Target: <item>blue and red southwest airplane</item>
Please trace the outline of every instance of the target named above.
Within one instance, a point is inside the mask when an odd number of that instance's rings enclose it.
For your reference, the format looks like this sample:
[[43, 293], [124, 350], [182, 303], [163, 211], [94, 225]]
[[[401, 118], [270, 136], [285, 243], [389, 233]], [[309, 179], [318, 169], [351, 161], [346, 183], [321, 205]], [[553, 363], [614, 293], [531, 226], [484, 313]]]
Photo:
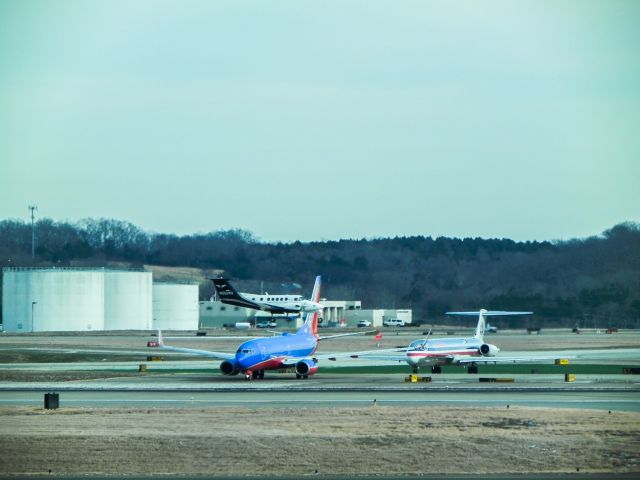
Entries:
[[[319, 311], [314, 311], [306, 314], [305, 321], [301, 328], [295, 333], [283, 333], [279, 336], [255, 338], [242, 343], [235, 353], [216, 352], [212, 351], [169, 346], [163, 343], [161, 332], [158, 332], [158, 347], [167, 350], [198, 355], [223, 360], [219, 368], [223, 375], [236, 375], [242, 372], [247, 380], [264, 378], [264, 370], [280, 370], [294, 367], [297, 379], [306, 379], [318, 371], [318, 358], [335, 358], [337, 354], [314, 355], [320, 340], [345, 336], [362, 334], [371, 332], [362, 332], [341, 334], [322, 337], [317, 332]], [[311, 299], [312, 302], [319, 302], [321, 277], [317, 275]], [[355, 352], [345, 352], [337, 355], [347, 357], [351, 356]]]

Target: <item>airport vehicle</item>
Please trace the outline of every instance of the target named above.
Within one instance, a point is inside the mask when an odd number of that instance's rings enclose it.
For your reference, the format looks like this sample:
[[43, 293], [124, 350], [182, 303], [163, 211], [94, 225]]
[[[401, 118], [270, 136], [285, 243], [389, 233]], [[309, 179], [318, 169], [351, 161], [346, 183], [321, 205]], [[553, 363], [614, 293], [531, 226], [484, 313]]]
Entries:
[[[221, 372], [225, 375], [236, 375], [240, 373], [244, 374], [246, 380], [264, 378], [264, 370], [275, 370], [293, 368], [298, 379], [306, 379], [318, 371], [318, 359], [336, 357], [336, 354], [314, 355], [319, 341], [332, 338], [369, 333], [365, 332], [347, 333], [321, 337], [317, 333], [319, 312], [315, 311], [306, 314], [305, 321], [301, 328], [295, 333], [291, 334], [286, 332], [276, 336], [255, 338], [242, 343], [237, 349], [235, 353], [219, 352], [164, 345], [161, 332], [158, 332], [158, 348], [178, 352], [198, 355], [223, 360], [220, 366]], [[320, 277], [318, 276], [315, 283], [312, 298], [315, 303], [320, 299]], [[346, 352], [337, 355], [347, 357], [352, 353]]]
[[234, 328], [236, 329], [243, 330], [250, 329], [251, 327], [251, 323], [249, 322], [236, 322], [233, 324], [228, 325], [228, 327]]
[[371, 325], [371, 321], [367, 320], [361, 320], [357, 323], [357, 327], [370, 327]]
[[403, 327], [406, 325], [405, 324], [404, 320], [396, 319], [387, 319], [383, 321], [383, 325], [389, 327]]
[[[360, 352], [357, 357], [372, 359], [406, 361], [414, 373], [418, 373], [420, 368], [424, 366], [431, 366], [431, 373], [441, 373], [441, 365], [468, 365], [475, 368], [480, 363], [529, 362], [539, 360], [548, 360], [552, 357], [510, 357], [496, 356], [500, 350], [497, 346], [484, 342], [485, 325], [487, 316], [505, 315], [528, 315], [534, 312], [489, 311], [482, 309], [478, 311], [454, 312], [446, 312], [447, 315], [478, 316], [478, 321], [474, 335], [470, 337], [429, 339], [429, 333], [426, 338], [413, 341], [408, 347], [393, 349], [380, 350], [376, 352]], [[405, 352], [397, 355], [390, 354], [378, 355], [384, 352], [395, 352]]]
[[[218, 297], [222, 303], [269, 312], [273, 314], [280, 313], [303, 313], [321, 311], [323, 307], [319, 302], [319, 298], [316, 300], [307, 300], [299, 295], [282, 295], [245, 293], [237, 292], [228, 279], [222, 278], [213, 278], [212, 281], [216, 290]], [[316, 279], [316, 285], [320, 280], [319, 275]]]
[[276, 328], [277, 326], [277, 322], [273, 320], [263, 320], [256, 323], [256, 328]]

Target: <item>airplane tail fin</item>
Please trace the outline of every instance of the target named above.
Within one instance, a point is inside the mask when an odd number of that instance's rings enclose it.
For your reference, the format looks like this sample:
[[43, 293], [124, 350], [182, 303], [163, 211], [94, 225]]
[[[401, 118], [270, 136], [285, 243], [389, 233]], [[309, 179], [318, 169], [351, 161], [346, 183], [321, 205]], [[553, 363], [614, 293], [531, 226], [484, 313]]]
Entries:
[[310, 300], [314, 302], [319, 303], [320, 299], [321, 275], [317, 275], [315, 281], [314, 286]]
[[226, 278], [211, 278], [219, 300], [221, 301], [226, 300], [237, 300], [244, 301], [244, 300]]
[[[303, 325], [298, 332], [299, 333], [309, 334], [317, 336], [319, 312], [316, 311], [307, 313], [305, 317], [305, 321]], [[318, 275], [315, 280], [314, 286], [311, 297], [311, 301], [318, 303], [320, 300], [321, 280], [321, 276]]]
[[488, 312], [484, 309], [480, 309], [478, 316], [478, 321], [475, 332], [474, 337], [482, 342], [486, 326], [486, 314]]
[[486, 316], [491, 316], [523, 315], [528, 315], [533, 314], [533, 312], [521, 311], [489, 311], [482, 309], [478, 311], [452, 312], [446, 312], [447, 315], [473, 316], [478, 315], [478, 321], [474, 337], [475, 338], [483, 341], [486, 323]]

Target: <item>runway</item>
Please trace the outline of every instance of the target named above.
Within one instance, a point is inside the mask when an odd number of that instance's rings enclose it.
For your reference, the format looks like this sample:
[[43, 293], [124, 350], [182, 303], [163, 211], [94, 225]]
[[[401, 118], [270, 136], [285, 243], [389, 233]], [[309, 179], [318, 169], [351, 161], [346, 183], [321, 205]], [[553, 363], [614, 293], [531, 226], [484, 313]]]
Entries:
[[[575, 357], [565, 369], [553, 365], [503, 366], [499, 369], [481, 365], [479, 375], [470, 375], [461, 367], [443, 369], [443, 375], [429, 375], [431, 382], [406, 383], [407, 365], [396, 362], [395, 370], [375, 370], [375, 362], [358, 359], [348, 359], [338, 362], [321, 362], [319, 372], [307, 381], [296, 380], [293, 373], [269, 371], [263, 380], [245, 382], [241, 376], [223, 377], [218, 370], [219, 362], [206, 359], [186, 359], [153, 349], [135, 349], [145, 344], [148, 334], [113, 336], [0, 336], [0, 352], [4, 361], [0, 366], [0, 405], [42, 405], [42, 392], [55, 391], [61, 393], [61, 405], [70, 406], [232, 406], [309, 408], [314, 406], [369, 405], [375, 400], [378, 404], [403, 405], [533, 406], [547, 408], [590, 408], [603, 410], [640, 411], [640, 375], [624, 375], [622, 366], [640, 364], [640, 332], [627, 332], [617, 335], [552, 333], [533, 336], [519, 333], [494, 335], [492, 339], [520, 355], [545, 353], [550, 355]], [[224, 344], [214, 349], [231, 349], [239, 339], [226, 337], [167, 337], [176, 343], [181, 338], [204, 349], [203, 343]], [[418, 334], [404, 329], [395, 333], [388, 342], [407, 343]], [[371, 342], [368, 338], [349, 338], [350, 349], [361, 350]], [[479, 377], [496, 378], [504, 382], [480, 383]], [[565, 382], [565, 372], [576, 373], [574, 382]], [[147, 356], [159, 354], [165, 361], [148, 361]], [[84, 355], [71, 361], [63, 361], [79, 351]], [[147, 372], [137, 373], [142, 364]], [[133, 359], [122, 362], [123, 355]]]
[[[218, 391], [210, 392], [188, 391], [132, 391], [75, 390], [59, 392], [60, 407], [163, 407], [186, 408], [217, 407], [286, 408], [369, 407], [375, 404], [382, 406], [433, 406], [512, 407], [571, 408], [639, 412], [640, 408], [640, 396], [637, 391], [619, 391], [601, 390], [554, 392], [540, 391], [517, 392], [508, 390], [494, 391], [408, 391], [314, 391]], [[4, 390], [0, 399], [0, 406], [43, 406], [43, 391], [8, 391]]]
[[[585, 473], [595, 479], [599, 470], [610, 472], [637, 468], [637, 417], [640, 411], [640, 375], [625, 374], [640, 365], [640, 333], [613, 335], [551, 335], [501, 334], [494, 342], [510, 354], [541, 353], [560, 358], [571, 355], [570, 365], [543, 364], [482, 366], [476, 375], [461, 367], [444, 367], [441, 374], [421, 373], [429, 382], [405, 382], [410, 370], [406, 364], [384, 365], [353, 359], [340, 362], [320, 361], [319, 373], [306, 380], [297, 380], [293, 372], [267, 371], [264, 379], [245, 381], [243, 376], [221, 376], [219, 362], [193, 357], [184, 357], [144, 347], [149, 335], [0, 337], [0, 411], [10, 472], [109, 473], [121, 471], [193, 475], [232, 474], [243, 464], [242, 475], [313, 475], [375, 473], [378, 479], [391, 473], [395, 479], [418, 471], [438, 479], [437, 472], [539, 472]], [[166, 338], [178, 346], [233, 352], [239, 339]], [[328, 350], [358, 351], [372, 348], [368, 338], [352, 338], [323, 345]], [[245, 452], [230, 451], [227, 446], [248, 441], [261, 452], [257, 462], [247, 464]], [[420, 333], [403, 330], [386, 341], [389, 345], [408, 343]], [[59, 409], [44, 410], [44, 393], [59, 393]], [[424, 446], [424, 451], [406, 448], [407, 439]], [[436, 457], [428, 452], [435, 444], [441, 449]], [[574, 381], [566, 382], [565, 373], [575, 374]], [[500, 382], [481, 382], [480, 378], [494, 378]], [[491, 478], [483, 474], [459, 478]], [[250, 438], [243, 434], [245, 426], [251, 430]], [[82, 464], [74, 455], [82, 450]], [[492, 478], [512, 478], [510, 473]], [[558, 478], [555, 473], [542, 478]]]

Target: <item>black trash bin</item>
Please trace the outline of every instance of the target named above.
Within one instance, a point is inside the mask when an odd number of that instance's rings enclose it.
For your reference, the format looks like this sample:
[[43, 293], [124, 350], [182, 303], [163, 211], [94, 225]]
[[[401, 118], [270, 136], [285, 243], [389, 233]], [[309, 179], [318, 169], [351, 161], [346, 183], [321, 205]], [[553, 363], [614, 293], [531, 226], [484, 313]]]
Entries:
[[59, 406], [59, 394], [54, 392], [48, 392], [50, 393], [45, 393], [44, 398], [44, 408], [47, 409], [57, 409]]

